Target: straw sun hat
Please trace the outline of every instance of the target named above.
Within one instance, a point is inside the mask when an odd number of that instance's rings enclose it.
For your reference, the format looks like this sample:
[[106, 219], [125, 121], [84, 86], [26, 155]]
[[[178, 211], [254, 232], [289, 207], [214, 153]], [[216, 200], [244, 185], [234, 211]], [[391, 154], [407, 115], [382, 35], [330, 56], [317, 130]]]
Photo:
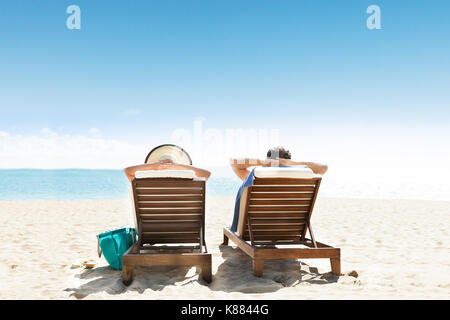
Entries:
[[158, 162], [164, 160], [169, 159], [176, 163], [187, 165], [192, 165], [192, 161], [190, 156], [185, 150], [178, 146], [171, 144], [163, 144], [152, 149], [146, 158], [145, 163], [149, 164]]

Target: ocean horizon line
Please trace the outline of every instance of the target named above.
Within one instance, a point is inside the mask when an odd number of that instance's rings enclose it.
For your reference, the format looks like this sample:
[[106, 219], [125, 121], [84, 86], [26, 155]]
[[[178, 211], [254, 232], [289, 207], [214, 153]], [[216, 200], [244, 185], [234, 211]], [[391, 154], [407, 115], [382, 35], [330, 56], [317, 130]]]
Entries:
[[[77, 200], [124, 199], [129, 197], [130, 184], [122, 169], [34, 169], [30, 168], [22, 169], [8, 169], [2, 168], [0, 172], [0, 201], [45, 200]], [[408, 180], [392, 180], [390, 184], [381, 186], [381, 182], [385, 183], [385, 179], [377, 180], [351, 176], [337, 177], [330, 175], [323, 179], [320, 192], [321, 197], [345, 199], [378, 199], [411, 200], [450, 201], [448, 194], [448, 189], [443, 182], [439, 184], [422, 181], [422, 183], [415, 183]], [[242, 183], [240, 179], [232, 175], [217, 175], [213, 173], [207, 183], [207, 191], [209, 195], [224, 196], [234, 196]]]
[[[396, 201], [419, 202], [435, 202], [450, 203], [450, 200], [421, 199], [403, 198], [372, 198], [366, 197], [338, 196], [327, 196], [319, 195], [318, 198], [325, 199], [339, 200], [362, 201]], [[102, 201], [120, 201], [129, 200], [129, 196], [122, 198], [106, 198], [84, 199], [54, 199], [50, 198], [46, 199], [32, 199], [10, 200], [2, 200], [0, 196], [0, 202], [9, 202], [13, 203], [18, 202], [45, 202], [49, 201], [60, 202], [67, 202]], [[232, 195], [228, 195], [208, 194], [207, 197], [219, 198], [220, 197], [230, 197], [235, 198], [236, 194]]]

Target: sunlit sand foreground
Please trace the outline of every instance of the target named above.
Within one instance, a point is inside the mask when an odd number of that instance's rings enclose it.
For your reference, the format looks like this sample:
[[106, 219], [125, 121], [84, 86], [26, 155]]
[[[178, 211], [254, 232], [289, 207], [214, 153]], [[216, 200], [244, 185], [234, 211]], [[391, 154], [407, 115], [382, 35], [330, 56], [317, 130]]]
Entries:
[[[356, 200], [319, 198], [311, 220], [317, 240], [341, 248], [342, 277], [335, 277], [330, 272], [329, 260], [266, 261], [263, 278], [253, 277], [250, 258], [234, 246], [222, 246], [222, 228], [230, 224], [234, 203], [233, 197], [208, 197], [207, 202], [206, 238], [209, 251], [213, 253], [213, 281], [209, 286], [201, 280], [195, 268], [175, 267], [159, 267], [137, 268], [134, 282], [127, 288], [121, 283], [120, 272], [108, 267], [104, 258], [98, 259], [97, 254], [96, 234], [131, 224], [129, 200], [59, 202], [55, 201], [0, 202], [0, 225], [2, 237], [0, 244], [0, 299], [50, 299], [54, 298], [83, 299], [348, 299], [448, 299], [450, 295], [450, 244], [448, 230], [450, 223], [450, 202], [386, 200]], [[94, 269], [72, 268], [73, 263], [89, 259], [97, 260], [97, 265]]]

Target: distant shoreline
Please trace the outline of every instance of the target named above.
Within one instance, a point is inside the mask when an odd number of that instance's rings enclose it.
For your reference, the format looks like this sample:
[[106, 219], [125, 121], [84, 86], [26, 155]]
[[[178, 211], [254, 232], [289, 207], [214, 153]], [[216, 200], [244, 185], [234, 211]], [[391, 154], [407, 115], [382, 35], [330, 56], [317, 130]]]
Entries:
[[[68, 201], [87, 200], [118, 200], [129, 199], [129, 183], [122, 170], [110, 169], [0, 169], [0, 201], [23, 201], [46, 200]], [[319, 197], [339, 199], [381, 199], [404, 200], [450, 201], [449, 196], [450, 192], [445, 179], [419, 181], [401, 178], [385, 179], [368, 178], [363, 174], [357, 176], [347, 175], [342, 176], [330, 173], [323, 178]], [[234, 176], [228, 177], [217, 175], [213, 174], [207, 183], [207, 195], [218, 196], [234, 196], [242, 182]]]
[[[323, 200], [326, 201], [351, 201], [384, 202], [401, 202], [414, 203], [412, 202], [421, 203], [439, 203], [446, 204], [450, 203], [450, 200], [434, 200], [412, 199], [400, 199], [378, 198], [357, 198], [335, 197], [329, 197], [319, 196], [317, 201]], [[0, 204], [4, 204], [8, 203], [12, 204], [29, 203], [33, 203], [33, 202], [46, 204], [47, 203], [86, 203], [90, 202], [94, 203], [99, 202], [126, 202], [131, 201], [129, 197], [124, 198], [116, 199], [87, 199], [69, 200], [47, 199], [40, 199], [18, 200], [0, 200]], [[206, 199], [212, 201], [219, 199], [229, 201], [234, 204], [235, 195], [207, 195]]]

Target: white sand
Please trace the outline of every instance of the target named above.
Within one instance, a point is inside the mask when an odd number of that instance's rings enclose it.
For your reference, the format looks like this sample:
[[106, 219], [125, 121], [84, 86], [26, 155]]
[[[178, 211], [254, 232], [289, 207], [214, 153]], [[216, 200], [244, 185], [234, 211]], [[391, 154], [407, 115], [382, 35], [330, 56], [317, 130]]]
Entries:
[[[260, 278], [253, 277], [250, 259], [232, 244], [228, 247], [219, 246], [222, 241], [222, 227], [231, 224], [233, 197], [209, 197], [207, 201], [207, 240], [209, 251], [213, 253], [213, 281], [208, 287], [199, 277], [196, 268], [170, 267], [137, 268], [134, 282], [127, 289], [120, 280], [120, 272], [109, 267], [104, 259], [96, 256], [96, 234], [130, 224], [129, 201], [92, 201], [60, 202], [54, 201], [0, 202], [0, 225], [2, 237], [0, 244], [0, 299], [47, 299], [58, 298], [87, 299], [324, 299], [361, 299], [365, 298], [384, 299], [448, 299], [450, 295], [450, 244], [448, 230], [450, 223], [450, 202], [382, 200], [352, 200], [319, 198], [312, 221], [317, 240], [342, 248], [342, 273], [357, 272], [358, 277], [346, 276], [336, 277], [331, 275], [329, 261], [325, 259], [296, 261], [292, 260], [266, 262], [264, 276]], [[98, 260], [98, 266], [92, 270], [71, 269], [72, 262], [90, 259]]]

